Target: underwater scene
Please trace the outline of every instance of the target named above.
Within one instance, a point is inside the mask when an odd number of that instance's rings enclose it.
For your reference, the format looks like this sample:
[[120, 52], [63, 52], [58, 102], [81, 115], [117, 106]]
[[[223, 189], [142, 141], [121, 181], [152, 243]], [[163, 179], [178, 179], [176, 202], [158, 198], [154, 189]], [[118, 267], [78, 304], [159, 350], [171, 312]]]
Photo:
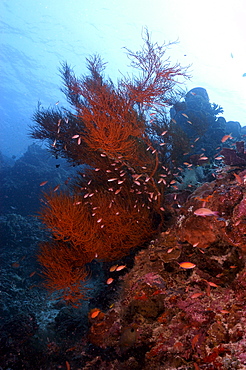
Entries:
[[190, 0], [145, 0], [124, 0], [124, 4], [113, 0], [75, 1], [31, 1], [3, 0], [0, 7], [3, 36], [1, 40], [1, 63], [3, 70], [1, 102], [0, 175], [1, 278], [0, 283], [0, 370], [246, 370], [246, 49], [245, 3], [240, 0], [228, 5], [219, 0], [203, 3]]

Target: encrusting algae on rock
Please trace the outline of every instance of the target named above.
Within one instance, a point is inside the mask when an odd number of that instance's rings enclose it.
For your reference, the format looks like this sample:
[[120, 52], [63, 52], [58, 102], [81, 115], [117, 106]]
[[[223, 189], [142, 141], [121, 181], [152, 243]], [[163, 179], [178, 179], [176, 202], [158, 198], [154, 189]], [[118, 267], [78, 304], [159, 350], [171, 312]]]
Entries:
[[[151, 242], [148, 248], [137, 253], [134, 266], [124, 277], [119, 300], [115, 302], [114, 308], [108, 311], [107, 316], [113, 310], [119, 330], [111, 345], [117, 352], [122, 353], [122, 342], [126, 342], [124, 350], [124, 357], [110, 362], [114, 368], [128, 368], [133, 360], [136, 368], [146, 369], [225, 369], [229, 368], [243, 370], [246, 364], [246, 334], [245, 329], [246, 321], [246, 290], [245, 243], [242, 235], [235, 233], [239, 238], [231, 243], [228, 235], [230, 230], [229, 224], [220, 230], [214, 226], [210, 227], [211, 223], [224, 222], [213, 216], [197, 217], [193, 212], [204, 199], [210, 194], [208, 201], [226, 220], [230, 214], [232, 222], [245, 222], [244, 201], [245, 187], [238, 183], [231, 174], [225, 174], [222, 182], [222, 177], [209, 185], [205, 184], [198, 188], [182, 206], [173, 219], [173, 225]], [[211, 234], [204, 234], [202, 245], [196, 235], [192, 236], [197, 223], [193, 220], [193, 228], [187, 230], [187, 234], [182, 233], [186, 219], [192, 218], [198, 222], [203, 219], [203, 225], [214, 233], [214, 240], [210, 242]], [[182, 223], [175, 222], [182, 215]], [[226, 201], [221, 201], [222, 190]], [[136, 331], [130, 329], [136, 324]]]
[[[145, 369], [167, 369], [176, 368], [185, 369], [192, 368], [196, 369], [223, 368], [231, 367], [237, 369], [243, 369], [246, 357], [245, 345], [246, 341], [246, 334], [244, 329], [246, 309], [245, 301], [246, 297], [245, 282], [246, 271], [245, 266], [245, 256], [240, 249], [222, 243], [206, 248], [203, 252], [187, 243], [180, 242], [179, 246], [180, 254], [176, 259], [166, 262], [162, 258], [163, 252], [156, 252], [156, 261], [151, 260], [153, 243], [149, 248], [138, 253], [135, 259], [135, 264], [132, 270], [124, 276], [120, 298], [115, 304], [114, 308], [105, 314], [110, 316], [112, 311], [116, 317], [111, 329], [118, 323], [118, 334], [111, 341], [110, 348], [118, 349], [121, 354], [124, 346], [124, 359], [116, 359], [109, 363], [116, 368], [127, 367], [130, 359], [134, 358], [138, 368]], [[181, 261], [196, 261], [192, 269], [180, 269]], [[153, 241], [159, 251], [161, 239]], [[101, 345], [106, 342], [102, 331]], [[136, 324], [136, 331], [130, 329]]]

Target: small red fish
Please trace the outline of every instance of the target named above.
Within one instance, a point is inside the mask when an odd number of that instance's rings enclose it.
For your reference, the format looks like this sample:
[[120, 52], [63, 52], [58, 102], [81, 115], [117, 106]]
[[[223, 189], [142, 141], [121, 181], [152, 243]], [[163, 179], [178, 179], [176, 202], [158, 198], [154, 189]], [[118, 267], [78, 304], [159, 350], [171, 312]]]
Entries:
[[119, 265], [114, 265], [112, 266], [111, 266], [109, 270], [110, 272], [114, 272], [118, 266]]
[[241, 177], [235, 173], [232, 174], [234, 175], [236, 180], [239, 184], [243, 184], [243, 181]]
[[226, 310], [220, 310], [220, 312], [226, 314], [230, 313], [230, 311]]
[[126, 268], [126, 265], [119, 265], [121, 266], [117, 266], [115, 270], [116, 272], [117, 270], [117, 272], [122, 270]]
[[193, 299], [197, 298], [203, 295], [205, 293], [200, 292], [199, 293], [195, 293], [192, 295], [191, 296], [192, 300]]
[[19, 268], [20, 267], [20, 263], [18, 262], [14, 262], [14, 264], [13, 262], [11, 266], [15, 268]]
[[134, 299], [139, 300], [143, 300], [144, 301], [148, 300], [148, 298], [146, 294], [144, 292], [142, 295], [138, 294], [135, 296], [134, 295]]
[[231, 134], [227, 135], [224, 135], [221, 140], [222, 144], [223, 143], [229, 139], [233, 139], [233, 136], [232, 138]]
[[49, 181], [44, 181], [40, 183], [39, 186], [41, 187], [47, 184], [48, 182]]
[[193, 350], [194, 350], [199, 338], [200, 334], [198, 334], [194, 336], [191, 342]]
[[108, 280], [107, 278], [106, 284], [109, 285], [115, 280], [113, 278], [109, 278]]
[[101, 313], [101, 310], [99, 309], [92, 309], [90, 313], [90, 318], [94, 319], [95, 318]]
[[207, 281], [207, 284], [212, 287], [220, 287], [218, 285], [212, 282]]
[[183, 263], [179, 263], [179, 266], [182, 268], [187, 269], [191, 269], [195, 267], [196, 265], [190, 262], [181, 262]]
[[210, 210], [211, 209], [205, 208], [200, 208], [196, 210], [195, 209], [194, 213], [196, 216], [200, 216], [204, 217], [209, 216], [217, 216], [218, 214], [218, 212]]

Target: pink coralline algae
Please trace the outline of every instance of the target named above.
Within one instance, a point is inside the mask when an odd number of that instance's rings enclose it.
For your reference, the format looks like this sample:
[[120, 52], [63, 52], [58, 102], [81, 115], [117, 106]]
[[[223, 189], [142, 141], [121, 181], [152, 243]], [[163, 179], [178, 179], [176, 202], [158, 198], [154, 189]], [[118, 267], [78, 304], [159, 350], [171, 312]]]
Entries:
[[134, 290], [139, 285], [144, 283], [150, 286], [161, 289], [165, 288], [165, 282], [161, 276], [157, 274], [151, 272], [142, 276], [133, 287], [132, 289]]

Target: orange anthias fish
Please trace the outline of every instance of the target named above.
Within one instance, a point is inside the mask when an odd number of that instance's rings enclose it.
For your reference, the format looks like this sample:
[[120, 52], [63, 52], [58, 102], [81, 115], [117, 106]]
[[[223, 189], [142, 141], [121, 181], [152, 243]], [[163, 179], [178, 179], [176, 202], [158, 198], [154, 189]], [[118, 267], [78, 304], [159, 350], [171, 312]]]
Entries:
[[117, 266], [115, 270], [116, 272], [117, 270], [117, 272], [122, 270], [126, 268], [126, 265], [119, 265], [121, 266]]
[[210, 210], [211, 209], [205, 208], [200, 208], [194, 211], [194, 213], [195, 215], [204, 217], [209, 216], [218, 216], [218, 212]]
[[191, 269], [195, 267], [196, 265], [190, 262], [182, 262], [178, 264], [180, 265], [179, 266], [182, 268], [187, 269]]
[[110, 272], [114, 272], [118, 266], [119, 265], [114, 265], [112, 266], [111, 266], [109, 270]]
[[243, 184], [243, 180], [238, 174], [234, 173], [233, 174], [236, 180], [239, 184]]
[[99, 309], [97, 308], [93, 308], [95, 309], [91, 309], [88, 315], [90, 317], [88, 318], [94, 319], [98, 317], [98, 318], [102, 319], [104, 317], [104, 313]]
[[231, 135], [232, 134], [227, 134], [229, 135], [224, 135], [221, 140], [222, 144], [223, 143], [229, 139], [233, 139]]
[[113, 284], [111, 283], [115, 280], [112, 278], [108, 278], [106, 282], [107, 285]]
[[208, 202], [211, 197], [212, 199], [213, 195], [208, 195], [208, 196], [204, 198], [196, 197], [194, 198], [196, 199], [200, 200], [198, 201]]

